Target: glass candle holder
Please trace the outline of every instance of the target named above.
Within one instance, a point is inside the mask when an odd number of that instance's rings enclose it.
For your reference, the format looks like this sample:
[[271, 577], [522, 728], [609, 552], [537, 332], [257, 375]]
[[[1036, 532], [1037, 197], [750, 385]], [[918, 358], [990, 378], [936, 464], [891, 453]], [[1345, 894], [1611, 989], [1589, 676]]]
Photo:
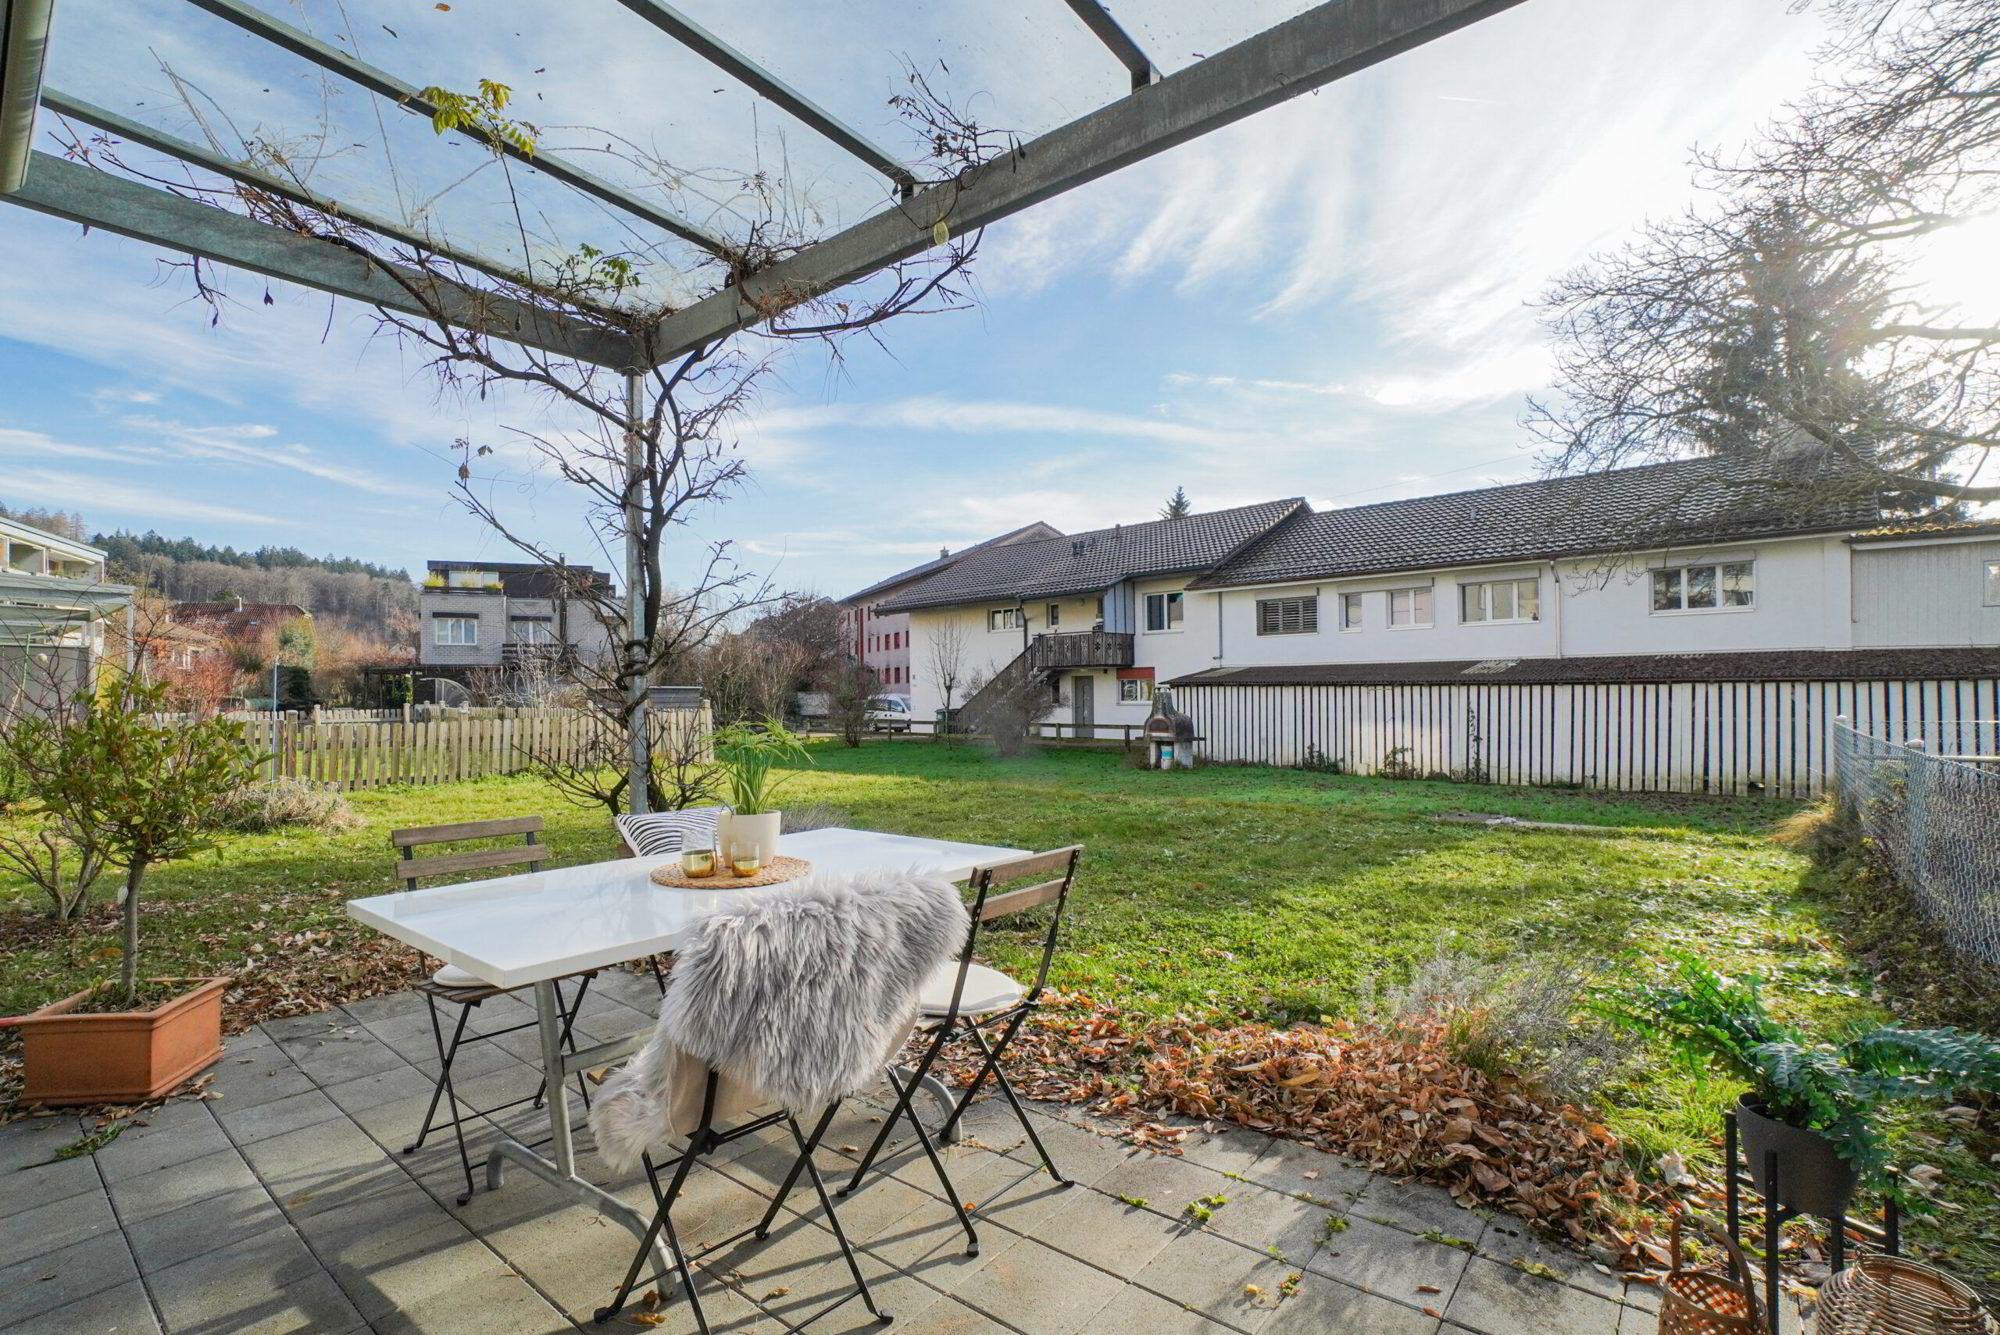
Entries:
[[716, 873], [716, 858], [713, 850], [706, 848], [690, 848], [683, 851], [681, 859], [683, 872], [687, 877], [696, 879], [711, 877]]
[[762, 859], [754, 853], [746, 853], [735, 857], [730, 864], [731, 870], [736, 877], [743, 878], [754, 876], [761, 870]]

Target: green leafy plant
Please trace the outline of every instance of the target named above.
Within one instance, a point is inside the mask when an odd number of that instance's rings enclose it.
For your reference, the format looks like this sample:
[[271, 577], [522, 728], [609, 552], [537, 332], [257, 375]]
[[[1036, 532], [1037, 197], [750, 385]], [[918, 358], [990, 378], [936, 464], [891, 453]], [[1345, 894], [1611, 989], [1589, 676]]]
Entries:
[[1910, 1029], [1889, 1025], [1854, 1033], [1835, 1041], [1818, 1041], [1769, 1014], [1756, 978], [1726, 978], [1693, 954], [1674, 952], [1667, 982], [1635, 984], [1601, 998], [1597, 1008], [1610, 1020], [1646, 1037], [1666, 1041], [1684, 1062], [1713, 1069], [1751, 1085], [1751, 1100], [1770, 1118], [1820, 1134], [1858, 1171], [1864, 1184], [1902, 1194], [1886, 1173], [1887, 1150], [1878, 1115], [1888, 1104], [1945, 1100], [1958, 1090], [2000, 1091], [2000, 1042], [1956, 1028]]
[[729, 806], [739, 815], [757, 815], [773, 811], [773, 793], [792, 776], [777, 773], [782, 768], [804, 768], [814, 763], [803, 741], [774, 717], [767, 717], [758, 725], [739, 723], [715, 731], [712, 745], [717, 764], [722, 773], [724, 793]]
[[433, 130], [440, 135], [459, 129], [476, 129], [516, 149], [525, 156], [532, 157], [537, 147], [534, 127], [506, 116], [505, 111], [512, 98], [512, 87], [492, 80], [479, 79], [476, 93], [462, 93], [436, 85], [423, 88], [416, 96], [432, 107]]
[[82, 700], [45, 718], [23, 720], [14, 729], [24, 733], [31, 795], [44, 820], [89, 842], [105, 862], [124, 868], [121, 985], [127, 1006], [137, 998], [140, 883], [149, 867], [212, 847], [220, 807], [232, 791], [254, 779], [258, 756], [246, 746], [241, 725], [216, 717], [187, 723], [168, 715], [168, 685], [119, 675], [96, 700]]

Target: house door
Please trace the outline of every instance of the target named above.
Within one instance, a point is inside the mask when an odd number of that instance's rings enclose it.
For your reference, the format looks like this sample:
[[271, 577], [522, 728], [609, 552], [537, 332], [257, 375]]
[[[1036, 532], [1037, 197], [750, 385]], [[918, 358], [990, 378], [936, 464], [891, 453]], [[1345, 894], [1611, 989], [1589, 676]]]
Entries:
[[1076, 736], [1087, 739], [1094, 736], [1094, 732], [1088, 727], [1094, 720], [1094, 677], [1088, 674], [1078, 674], [1071, 677], [1070, 686], [1072, 723], [1076, 726]]

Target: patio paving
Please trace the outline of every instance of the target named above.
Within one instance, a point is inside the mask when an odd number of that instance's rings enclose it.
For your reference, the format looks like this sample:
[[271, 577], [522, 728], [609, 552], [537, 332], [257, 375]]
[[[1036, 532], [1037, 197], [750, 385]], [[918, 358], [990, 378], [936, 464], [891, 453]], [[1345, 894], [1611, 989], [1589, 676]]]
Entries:
[[[211, 1087], [220, 1099], [170, 1101], [91, 1156], [54, 1160], [85, 1128], [75, 1116], [37, 1117], [0, 1128], [0, 1328], [6, 1331], [586, 1331], [634, 1252], [630, 1234], [522, 1172], [456, 1206], [462, 1179], [448, 1132], [411, 1157], [398, 1153], [420, 1123], [434, 1061], [420, 997], [405, 992], [269, 1025], [230, 1040]], [[1528, 1236], [1515, 1220], [1463, 1210], [1440, 1191], [1379, 1178], [1335, 1156], [1249, 1131], [1194, 1132], [1179, 1159], [1136, 1150], [1089, 1130], [1068, 1110], [1036, 1105], [1037, 1129], [1076, 1186], [1061, 1190], [1042, 1173], [1004, 1105], [988, 1101], [970, 1113], [968, 1143], [948, 1151], [955, 1183], [980, 1209], [981, 1255], [965, 1257], [962, 1236], [929, 1165], [906, 1138], [879, 1176], [840, 1206], [880, 1305], [911, 1335], [1006, 1330], [1042, 1335], [1079, 1331], [1484, 1333], [1488, 1335], [1632, 1335], [1654, 1328], [1656, 1297]], [[704, 1266], [702, 1297], [715, 1330], [776, 1332], [848, 1282], [810, 1191], [799, 1193], [769, 1240], [718, 1251]], [[716, 1171], [696, 1170], [675, 1220], [691, 1245], [755, 1222], [789, 1161], [774, 1139], [730, 1146]], [[532, 1089], [532, 1031], [470, 1049], [457, 1072], [462, 1094], [490, 1104]], [[656, 995], [649, 977], [614, 973], [599, 979], [578, 1027], [595, 1040], [649, 1025]], [[851, 1103], [825, 1139], [820, 1160], [831, 1177], [873, 1137], [884, 1108]], [[585, 1151], [579, 1171], [637, 1205], [650, 1202], [643, 1175], [618, 1179]], [[812, 1326], [830, 1332], [877, 1329], [857, 1301]], [[487, 1028], [526, 1018], [521, 1004], [508, 998], [484, 1007]], [[695, 1329], [678, 1297], [660, 1309], [663, 1332]], [[536, 1140], [544, 1118], [522, 1108], [508, 1122]], [[1184, 1216], [1190, 1202], [1219, 1197], [1205, 1226]], [[472, 1132], [476, 1165], [497, 1131]]]

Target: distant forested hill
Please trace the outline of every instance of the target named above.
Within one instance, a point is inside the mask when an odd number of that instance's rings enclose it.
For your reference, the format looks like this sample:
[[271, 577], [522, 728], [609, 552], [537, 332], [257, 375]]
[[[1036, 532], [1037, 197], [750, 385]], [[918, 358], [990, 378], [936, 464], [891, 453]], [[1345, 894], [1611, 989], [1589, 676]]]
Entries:
[[176, 564], [210, 563], [247, 569], [274, 570], [313, 568], [336, 574], [358, 574], [406, 583], [412, 582], [408, 572], [350, 558], [311, 556], [296, 548], [267, 546], [251, 551], [200, 544], [190, 538], [170, 539], [150, 530], [141, 536], [123, 532], [96, 535], [89, 541], [107, 551], [111, 564], [130, 570], [141, 569], [144, 557], [164, 556]]

